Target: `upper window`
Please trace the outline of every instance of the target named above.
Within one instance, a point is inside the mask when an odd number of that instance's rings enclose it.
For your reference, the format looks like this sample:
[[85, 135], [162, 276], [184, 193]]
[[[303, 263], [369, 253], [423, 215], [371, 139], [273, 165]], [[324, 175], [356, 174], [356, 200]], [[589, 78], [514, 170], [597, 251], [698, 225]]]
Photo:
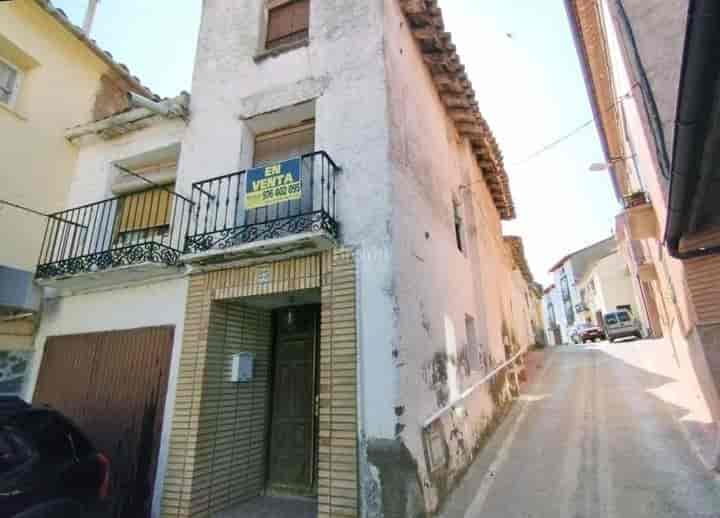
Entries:
[[267, 17], [267, 32], [265, 45], [266, 49], [272, 49], [287, 44], [303, 40], [308, 37], [309, 19], [309, 0], [288, 0], [290, 1], [270, 2]]
[[0, 102], [9, 106], [13, 105], [18, 91], [20, 76], [19, 70], [15, 66], [0, 58]]

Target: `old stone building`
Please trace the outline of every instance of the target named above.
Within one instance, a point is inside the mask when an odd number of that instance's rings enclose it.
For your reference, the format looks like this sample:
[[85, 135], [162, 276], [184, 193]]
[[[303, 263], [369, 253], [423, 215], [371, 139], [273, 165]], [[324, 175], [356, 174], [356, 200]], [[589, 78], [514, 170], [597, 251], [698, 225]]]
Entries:
[[113, 458], [120, 490], [115, 503], [119, 515], [179, 517], [265, 511], [277, 516], [417, 516], [436, 510], [480, 448], [517, 390], [524, 352], [534, 340], [531, 278], [519, 239], [504, 240], [500, 223], [515, 214], [502, 154], [476, 103], [472, 88], [434, 0], [392, 1], [205, 1], [191, 94], [162, 101], [131, 97], [144, 116], [129, 121], [126, 110], [70, 128], [65, 136], [77, 150], [78, 161], [65, 210], [50, 216], [35, 277], [47, 294], [34, 346], [34, 368], [24, 392], [37, 403], [51, 403], [77, 419]]

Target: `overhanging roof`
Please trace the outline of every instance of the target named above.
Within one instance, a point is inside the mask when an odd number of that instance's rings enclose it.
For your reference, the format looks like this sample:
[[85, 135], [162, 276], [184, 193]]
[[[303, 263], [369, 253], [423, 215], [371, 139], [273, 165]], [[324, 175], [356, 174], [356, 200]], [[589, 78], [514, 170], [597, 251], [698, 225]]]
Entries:
[[528, 265], [524, 251], [524, 246], [522, 240], [519, 236], [504, 236], [504, 240], [510, 250], [514, 262], [528, 284], [533, 284], [534, 280]]
[[495, 205], [502, 219], [508, 220], [515, 218], [515, 210], [501, 151], [493, 134], [479, 110], [474, 90], [457, 53], [449, 32], [445, 31], [441, 9], [437, 5], [437, 0], [400, 0], [401, 7], [409, 23], [409, 27], [420, 49], [426, 66], [432, 77], [440, 97], [455, 125], [458, 132], [469, 139], [478, 163]]

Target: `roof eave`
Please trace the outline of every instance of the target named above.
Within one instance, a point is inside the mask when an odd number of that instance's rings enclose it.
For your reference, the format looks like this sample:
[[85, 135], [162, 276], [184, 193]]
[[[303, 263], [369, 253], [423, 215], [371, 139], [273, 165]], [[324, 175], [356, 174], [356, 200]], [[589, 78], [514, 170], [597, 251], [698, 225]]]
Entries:
[[450, 34], [444, 30], [444, 23], [441, 10], [437, 5], [437, 0], [398, 0], [424, 60], [426, 66], [432, 77], [441, 100], [460, 135], [467, 138], [470, 142], [479, 167], [501, 219], [506, 220], [514, 219], [516, 215], [507, 173], [504, 166], [502, 153], [492, 132], [479, 110], [474, 90], [457, 53]]

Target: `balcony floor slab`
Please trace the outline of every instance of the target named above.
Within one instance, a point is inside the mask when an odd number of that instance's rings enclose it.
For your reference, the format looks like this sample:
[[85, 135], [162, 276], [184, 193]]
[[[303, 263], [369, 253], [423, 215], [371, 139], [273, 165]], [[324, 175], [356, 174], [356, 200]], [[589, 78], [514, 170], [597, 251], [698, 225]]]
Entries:
[[278, 238], [247, 243], [226, 248], [218, 248], [196, 253], [181, 255], [181, 261], [188, 264], [209, 265], [224, 262], [256, 262], [266, 260], [270, 258], [274, 260], [293, 256], [317, 253], [335, 247], [338, 243], [328, 232], [320, 231], [295, 234]]
[[183, 275], [185, 268], [181, 266], [169, 266], [162, 263], [145, 262], [137, 264], [81, 273], [72, 275], [48, 278], [40, 278], [35, 280], [36, 284], [42, 287], [53, 288], [61, 295], [67, 295], [99, 290], [108, 288], [138, 284], [173, 278]]

